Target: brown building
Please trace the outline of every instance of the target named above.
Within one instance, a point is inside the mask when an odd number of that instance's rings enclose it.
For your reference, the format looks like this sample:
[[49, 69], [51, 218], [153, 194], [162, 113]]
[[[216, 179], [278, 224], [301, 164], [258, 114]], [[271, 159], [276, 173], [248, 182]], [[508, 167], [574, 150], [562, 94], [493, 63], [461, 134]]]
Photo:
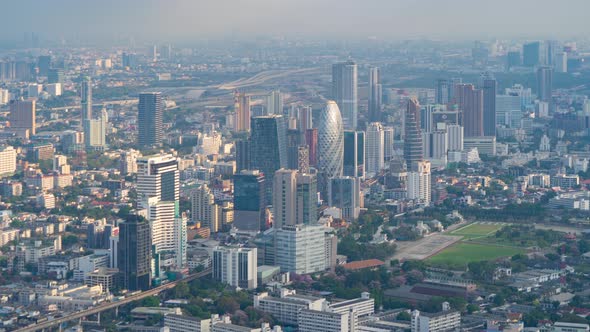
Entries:
[[28, 138], [32, 135], [36, 135], [36, 102], [33, 98], [28, 100], [14, 100], [10, 102], [10, 113], [9, 120], [11, 129], [16, 132], [19, 137]]
[[454, 103], [458, 105], [463, 115], [462, 117], [464, 129], [464, 137], [480, 137], [484, 136], [483, 90], [477, 89], [471, 84], [456, 84], [454, 89]]

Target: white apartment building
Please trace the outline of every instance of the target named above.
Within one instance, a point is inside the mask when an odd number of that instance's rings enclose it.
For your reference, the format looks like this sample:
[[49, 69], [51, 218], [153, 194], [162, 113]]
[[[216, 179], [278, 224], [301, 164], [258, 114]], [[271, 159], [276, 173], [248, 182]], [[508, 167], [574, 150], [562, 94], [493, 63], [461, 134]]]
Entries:
[[408, 172], [407, 179], [407, 198], [417, 200], [426, 205], [430, 205], [431, 199], [431, 181], [430, 162], [426, 161], [418, 162], [418, 167], [417, 171]]
[[381, 123], [377, 122], [373, 122], [368, 125], [366, 132], [366, 161], [365, 166], [367, 175], [370, 177], [379, 173], [384, 167], [385, 156], [384, 155], [385, 138], [384, 129]]
[[0, 146], [0, 177], [13, 174], [16, 170], [16, 160], [17, 154], [15, 149], [11, 146]]
[[448, 303], [446, 301], [443, 305], [443, 311], [436, 313], [427, 313], [414, 310], [411, 315], [411, 332], [433, 332], [452, 331], [459, 327], [461, 323], [461, 314], [457, 311], [450, 310]]
[[271, 296], [266, 292], [264, 292], [254, 296], [254, 307], [260, 310], [273, 315], [280, 324], [294, 326], [298, 324], [298, 316], [300, 311], [304, 309], [315, 310], [322, 310], [326, 299], [321, 298], [296, 294], [296, 290], [280, 289], [280, 297], [275, 297]]
[[300, 311], [298, 322], [298, 332], [350, 332], [349, 321], [349, 313], [339, 313], [314, 310], [304, 309]]
[[212, 262], [213, 268], [213, 277], [217, 280], [228, 284], [231, 286], [243, 289], [253, 289], [257, 287], [257, 248], [235, 247], [223, 247], [219, 246], [214, 249]]

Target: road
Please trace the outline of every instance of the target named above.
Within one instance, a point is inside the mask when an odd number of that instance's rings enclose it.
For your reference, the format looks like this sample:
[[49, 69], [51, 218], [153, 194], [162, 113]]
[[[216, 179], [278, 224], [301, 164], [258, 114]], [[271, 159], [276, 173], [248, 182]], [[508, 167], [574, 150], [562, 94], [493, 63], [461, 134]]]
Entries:
[[110, 302], [82, 311], [74, 313], [65, 317], [64, 317], [19, 329], [14, 332], [32, 332], [47, 329], [61, 324], [67, 322], [80, 319], [84, 317], [92, 315], [124, 305], [153, 295], [159, 294], [160, 292], [174, 288], [179, 282], [185, 282], [200, 278], [211, 273], [211, 269], [210, 268], [201, 272], [193, 274], [183, 279], [175, 281], [169, 283], [129, 297], [117, 302]]

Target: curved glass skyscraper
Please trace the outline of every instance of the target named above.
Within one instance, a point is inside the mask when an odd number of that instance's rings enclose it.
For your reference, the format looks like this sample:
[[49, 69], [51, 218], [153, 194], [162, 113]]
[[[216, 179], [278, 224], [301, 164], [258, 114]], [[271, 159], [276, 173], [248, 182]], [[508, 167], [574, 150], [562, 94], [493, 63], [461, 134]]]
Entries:
[[339, 108], [335, 101], [328, 101], [324, 110], [320, 115], [318, 133], [318, 148], [319, 156], [318, 165], [319, 171], [326, 179], [341, 176], [343, 171], [344, 138], [342, 118]]

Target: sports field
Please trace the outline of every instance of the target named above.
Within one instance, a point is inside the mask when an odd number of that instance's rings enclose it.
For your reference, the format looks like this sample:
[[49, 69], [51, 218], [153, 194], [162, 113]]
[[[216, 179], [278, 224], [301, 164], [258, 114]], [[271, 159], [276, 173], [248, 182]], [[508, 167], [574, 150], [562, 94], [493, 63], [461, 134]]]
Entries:
[[494, 223], [473, 223], [468, 225], [454, 231], [449, 234], [453, 235], [457, 235], [462, 236], [465, 240], [481, 238], [487, 237], [493, 235], [506, 224]]
[[445, 249], [439, 253], [427, 259], [427, 262], [437, 265], [442, 265], [452, 268], [464, 269], [469, 262], [489, 260], [512, 256], [521, 253], [526, 252], [522, 249], [514, 247], [459, 242]]

